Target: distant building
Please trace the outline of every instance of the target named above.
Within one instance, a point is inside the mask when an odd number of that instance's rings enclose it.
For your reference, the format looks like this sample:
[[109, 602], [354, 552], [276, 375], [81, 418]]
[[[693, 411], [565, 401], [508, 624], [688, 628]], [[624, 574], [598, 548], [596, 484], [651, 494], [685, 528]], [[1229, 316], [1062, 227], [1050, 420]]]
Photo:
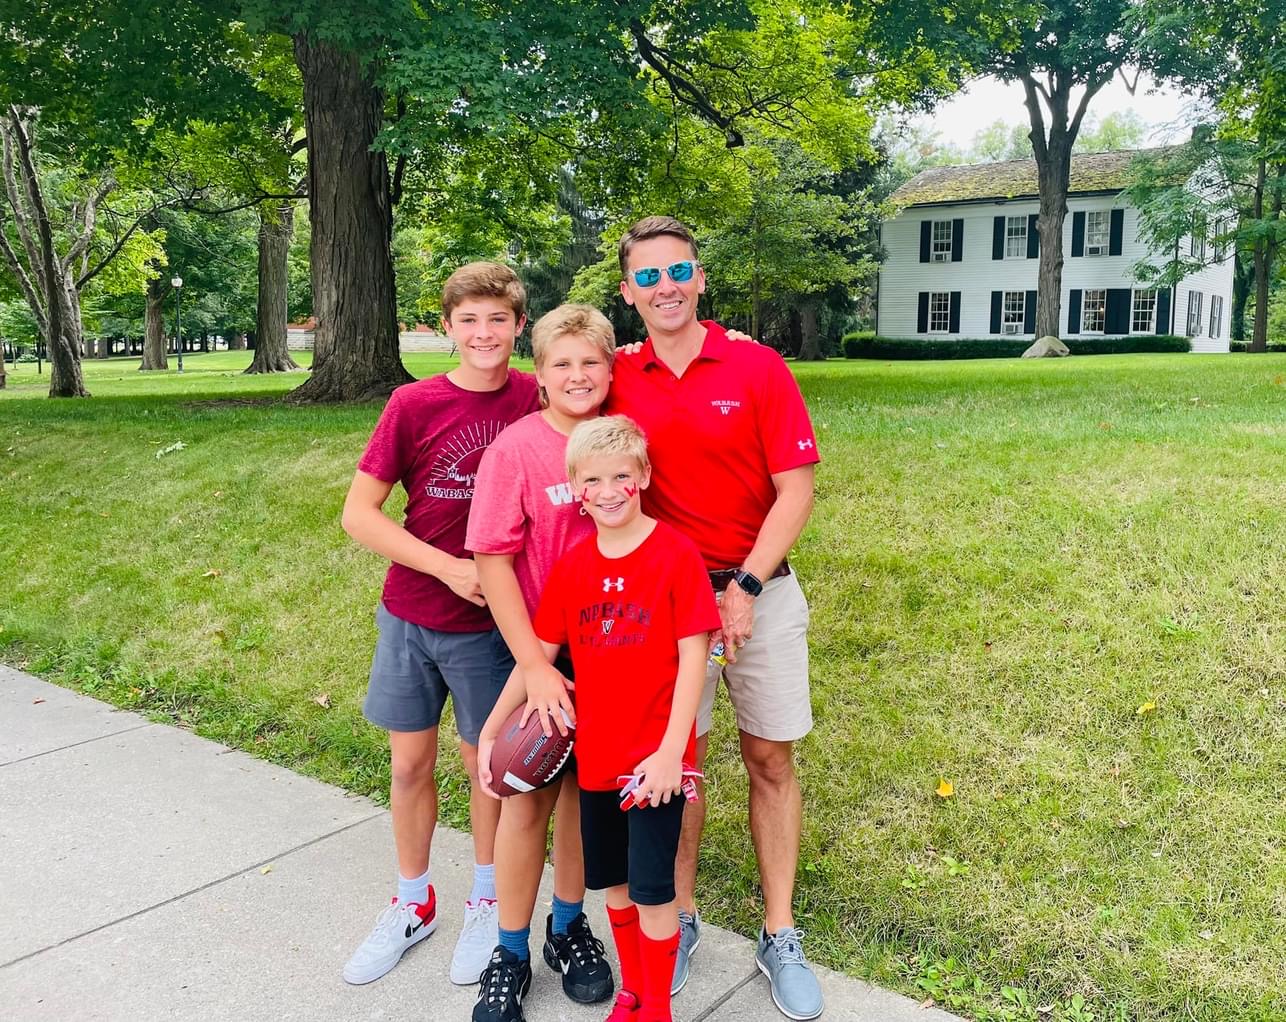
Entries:
[[[400, 351], [404, 353], [417, 352], [454, 352], [453, 342], [449, 338], [424, 324], [417, 324], [408, 329], [403, 323], [399, 336]], [[316, 319], [311, 317], [302, 323], [292, 323], [287, 325], [287, 342], [289, 350], [312, 350]]]
[[[934, 168], [923, 171], [891, 195], [898, 212], [881, 226], [881, 242], [887, 256], [878, 271], [877, 332], [895, 338], [1034, 338], [1039, 254], [1037, 173], [1034, 159], [970, 166]], [[1138, 214], [1123, 194], [1134, 151], [1073, 155], [1064, 233], [1060, 337], [1073, 338], [1143, 334], [1174, 334], [1191, 337], [1192, 351], [1228, 352], [1233, 271], [1231, 252], [1211, 251], [1212, 263], [1170, 288], [1146, 288], [1133, 281], [1132, 266], [1143, 258], [1158, 266], [1174, 254], [1150, 252], [1138, 237]], [[1206, 239], [1186, 236], [1178, 241], [1194, 255], [1205, 253]]]

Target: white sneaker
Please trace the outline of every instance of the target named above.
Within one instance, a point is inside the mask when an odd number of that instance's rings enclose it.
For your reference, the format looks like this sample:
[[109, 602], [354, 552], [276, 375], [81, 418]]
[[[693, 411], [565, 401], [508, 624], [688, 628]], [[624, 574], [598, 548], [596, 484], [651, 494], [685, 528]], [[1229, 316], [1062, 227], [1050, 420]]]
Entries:
[[466, 902], [461, 931], [455, 947], [449, 973], [450, 982], [459, 985], [477, 985], [482, 973], [489, 963], [494, 949], [499, 943], [497, 905], [493, 899], [482, 899], [476, 905]]
[[435, 894], [431, 886], [427, 904], [401, 903], [396, 899], [380, 913], [372, 930], [344, 967], [342, 975], [346, 982], [356, 985], [369, 983], [381, 977], [393, 968], [407, 949], [432, 934], [437, 927]]

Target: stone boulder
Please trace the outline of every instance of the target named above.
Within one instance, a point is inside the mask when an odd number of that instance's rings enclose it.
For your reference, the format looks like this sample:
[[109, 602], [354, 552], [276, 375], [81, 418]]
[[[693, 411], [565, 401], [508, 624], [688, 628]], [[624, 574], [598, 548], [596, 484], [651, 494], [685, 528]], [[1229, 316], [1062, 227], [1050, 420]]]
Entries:
[[1047, 335], [1037, 340], [1022, 353], [1022, 358], [1063, 357], [1070, 355], [1070, 350], [1062, 341], [1055, 337]]

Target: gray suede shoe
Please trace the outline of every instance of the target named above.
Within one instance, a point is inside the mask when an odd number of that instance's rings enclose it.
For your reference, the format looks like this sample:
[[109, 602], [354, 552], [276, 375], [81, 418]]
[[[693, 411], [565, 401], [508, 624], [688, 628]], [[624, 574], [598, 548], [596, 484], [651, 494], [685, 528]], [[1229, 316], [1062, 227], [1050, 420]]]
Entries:
[[690, 974], [690, 957], [700, 943], [700, 913], [688, 913], [679, 911], [680, 938], [675, 961], [675, 967], [670, 996], [676, 995], [687, 982]]
[[819, 983], [804, 955], [802, 947], [803, 931], [792, 927], [784, 927], [771, 935], [762, 930], [756, 953], [757, 965], [769, 980], [772, 998], [778, 1009], [789, 1018], [800, 1022], [817, 1018], [823, 1011], [823, 999]]

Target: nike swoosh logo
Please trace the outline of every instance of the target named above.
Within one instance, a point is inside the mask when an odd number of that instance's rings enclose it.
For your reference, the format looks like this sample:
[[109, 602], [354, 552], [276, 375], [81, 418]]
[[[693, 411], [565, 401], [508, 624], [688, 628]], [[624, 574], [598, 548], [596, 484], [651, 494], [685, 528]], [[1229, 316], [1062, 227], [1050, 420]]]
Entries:
[[407, 925], [404, 936], [408, 939], [412, 937], [415, 933], [425, 925], [426, 920], [421, 919], [415, 926]]

